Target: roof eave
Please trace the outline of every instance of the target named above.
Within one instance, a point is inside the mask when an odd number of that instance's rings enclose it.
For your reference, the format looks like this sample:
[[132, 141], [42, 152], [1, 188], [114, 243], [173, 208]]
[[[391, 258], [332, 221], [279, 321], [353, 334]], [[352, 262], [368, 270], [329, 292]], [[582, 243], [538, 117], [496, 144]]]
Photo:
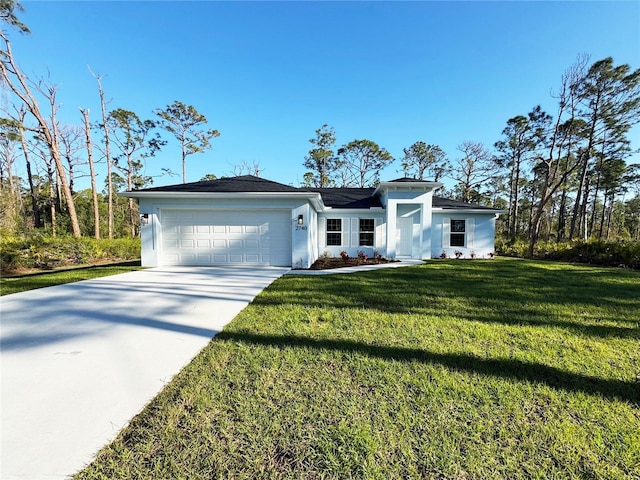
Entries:
[[321, 213], [343, 213], [347, 214], [354, 213], [385, 213], [385, 207], [376, 207], [352, 208], [348, 207], [344, 208], [340, 207], [326, 207]]
[[453, 211], [463, 212], [470, 213], [475, 213], [498, 214], [502, 214], [507, 212], [502, 210], [486, 208], [486, 209], [471, 208], [459, 207], [432, 207], [432, 211], [436, 212]]
[[188, 192], [166, 191], [128, 191], [117, 194], [120, 196], [130, 198], [170, 198], [174, 199], [179, 198], [217, 198], [240, 199], [250, 199], [277, 198], [292, 199], [299, 198], [308, 200], [316, 210], [322, 211], [325, 207], [320, 194], [312, 192]]
[[382, 193], [386, 190], [405, 190], [412, 191], [416, 190], [429, 191], [434, 191], [443, 186], [443, 183], [439, 182], [420, 181], [418, 182], [381, 182], [376, 188], [372, 196], [374, 196], [379, 193]]

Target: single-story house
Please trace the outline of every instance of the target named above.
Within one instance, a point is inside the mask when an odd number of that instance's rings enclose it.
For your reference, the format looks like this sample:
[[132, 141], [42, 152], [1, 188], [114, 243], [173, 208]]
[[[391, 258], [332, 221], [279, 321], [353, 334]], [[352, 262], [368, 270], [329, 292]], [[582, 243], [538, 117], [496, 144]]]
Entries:
[[307, 268], [321, 255], [339, 256], [342, 250], [355, 257], [361, 251], [370, 257], [376, 254], [392, 259], [419, 258], [454, 257], [457, 250], [466, 258], [487, 258], [494, 252], [495, 220], [502, 211], [433, 196], [442, 183], [405, 178], [380, 183], [376, 188], [299, 188], [248, 175], [131, 191], [122, 195], [138, 199], [141, 211], [142, 266], [240, 264], [282, 266]]

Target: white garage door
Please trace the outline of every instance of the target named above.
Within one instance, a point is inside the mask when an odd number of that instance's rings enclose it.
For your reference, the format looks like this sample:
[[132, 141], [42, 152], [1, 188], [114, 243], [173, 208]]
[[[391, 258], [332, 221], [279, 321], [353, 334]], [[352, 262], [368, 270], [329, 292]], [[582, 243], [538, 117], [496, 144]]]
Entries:
[[160, 214], [162, 229], [161, 236], [162, 254], [162, 265], [196, 265], [241, 264], [284, 266], [291, 266], [291, 212], [282, 210], [246, 211], [176, 210], [162, 209]]

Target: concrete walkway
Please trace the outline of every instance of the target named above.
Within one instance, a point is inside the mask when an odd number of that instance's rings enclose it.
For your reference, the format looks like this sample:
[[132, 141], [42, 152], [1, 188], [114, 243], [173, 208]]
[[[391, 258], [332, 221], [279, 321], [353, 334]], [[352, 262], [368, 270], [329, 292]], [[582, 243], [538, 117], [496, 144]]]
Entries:
[[0, 333], [1, 391], [0, 458], [0, 479], [62, 479], [72, 475], [92, 460], [97, 451], [111, 440], [199, 351], [263, 289], [289, 269], [285, 268], [197, 267], [151, 269], [5, 296], [0, 299], [1, 327]]

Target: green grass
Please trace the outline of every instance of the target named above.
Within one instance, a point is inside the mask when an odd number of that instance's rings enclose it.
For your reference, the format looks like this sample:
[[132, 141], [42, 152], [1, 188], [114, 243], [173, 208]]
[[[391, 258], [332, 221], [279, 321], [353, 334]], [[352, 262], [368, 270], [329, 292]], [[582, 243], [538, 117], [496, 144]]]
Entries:
[[283, 277], [263, 292], [141, 412], [77, 479], [147, 478], [152, 479], [354, 478], [505, 479], [640, 479], [640, 273], [631, 271], [499, 258], [495, 261], [434, 261], [426, 265], [349, 275]]
[[132, 262], [124, 262], [117, 264], [102, 266], [88, 266], [77, 268], [71, 268], [48, 272], [35, 273], [12, 277], [4, 277], [0, 278], [0, 295], [6, 295], [46, 287], [81, 281], [89, 279], [113, 275], [141, 269], [139, 260]]

